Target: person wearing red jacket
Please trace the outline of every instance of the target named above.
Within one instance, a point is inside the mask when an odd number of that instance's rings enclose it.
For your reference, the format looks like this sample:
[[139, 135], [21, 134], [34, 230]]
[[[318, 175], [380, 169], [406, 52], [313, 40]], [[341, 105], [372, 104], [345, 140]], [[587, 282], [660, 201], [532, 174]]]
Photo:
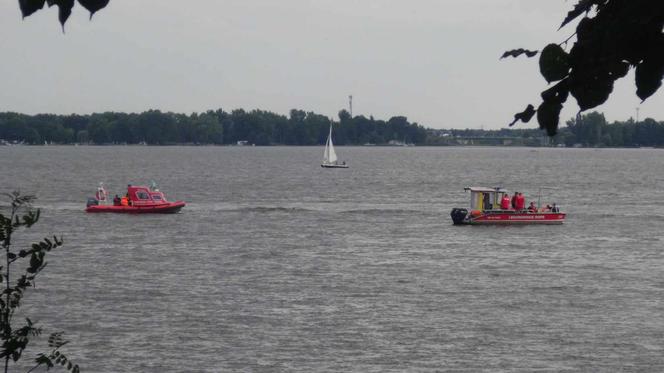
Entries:
[[500, 205], [502, 210], [506, 210], [510, 209], [510, 203], [511, 203], [509, 195], [505, 194], [504, 193], [500, 203]]
[[524, 210], [525, 208], [525, 198], [522, 193], [518, 193], [516, 200], [516, 207], [515, 207], [517, 211]]
[[514, 209], [516, 209], [516, 201], [519, 193], [517, 192], [516, 191], [511, 199], [511, 207]]

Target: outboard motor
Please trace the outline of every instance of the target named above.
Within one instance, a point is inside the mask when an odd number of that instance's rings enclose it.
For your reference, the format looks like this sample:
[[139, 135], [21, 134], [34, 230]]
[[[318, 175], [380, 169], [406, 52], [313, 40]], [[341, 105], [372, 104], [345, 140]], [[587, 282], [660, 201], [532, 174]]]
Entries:
[[468, 213], [468, 210], [463, 208], [453, 208], [451, 212], [451, 217], [453, 221], [453, 224], [457, 225], [464, 224], [465, 222], [466, 217]]
[[99, 205], [99, 202], [96, 198], [90, 197], [87, 200], [86, 208], [87, 207]]

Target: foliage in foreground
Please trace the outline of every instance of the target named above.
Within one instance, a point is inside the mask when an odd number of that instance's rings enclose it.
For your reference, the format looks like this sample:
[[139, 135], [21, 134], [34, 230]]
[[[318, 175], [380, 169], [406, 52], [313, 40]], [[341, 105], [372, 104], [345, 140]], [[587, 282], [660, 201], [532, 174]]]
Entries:
[[[46, 5], [50, 7], [54, 5], [58, 7], [59, 11], [58, 17], [64, 32], [64, 27], [65, 23], [71, 14], [75, 4], [75, 0], [18, 0], [19, 6], [22, 14], [24, 18], [31, 15], [42, 8]], [[88, 10], [90, 14], [91, 19], [94, 13], [103, 8], [109, 3], [109, 0], [78, 0], [78, 3]]]
[[[51, 239], [45, 238], [40, 242], [31, 245], [30, 249], [22, 249], [17, 252], [12, 251], [12, 239], [15, 232], [32, 227], [39, 220], [40, 212], [31, 207], [31, 203], [36, 197], [15, 192], [7, 195], [11, 202], [9, 215], [0, 214], [0, 242], [5, 254], [5, 261], [0, 267], [0, 279], [4, 284], [4, 290], [0, 296], [0, 337], [2, 344], [0, 348], [0, 358], [4, 358], [5, 362], [4, 372], [8, 372], [10, 361], [17, 362], [21, 357], [31, 340], [41, 335], [42, 329], [36, 326], [34, 322], [27, 317], [24, 324], [20, 325], [13, 317], [20, 307], [25, 292], [35, 285], [36, 278], [46, 265], [45, 257], [48, 252], [62, 245], [62, 240], [55, 236]], [[47, 370], [59, 364], [74, 373], [79, 372], [79, 367], [71, 362], [59, 349], [69, 342], [62, 338], [62, 332], [50, 334], [48, 341], [51, 352], [39, 354], [35, 360], [36, 366], [29, 371], [45, 365]], [[28, 261], [26, 268], [10, 277], [18, 263]]]
[[[561, 24], [560, 29], [584, 14], [573, 35], [561, 43], [548, 44], [539, 54], [539, 65], [541, 74], [547, 82], [555, 84], [541, 93], [542, 102], [537, 109], [531, 104], [524, 111], [516, 114], [510, 126], [519, 121], [528, 122], [536, 114], [540, 128], [545, 129], [550, 136], [557, 134], [560, 113], [569, 95], [574, 97], [582, 111], [594, 108], [604, 103], [613, 91], [614, 82], [627, 74], [630, 68], [635, 68], [636, 95], [644, 101], [658, 90], [664, 76], [664, 0], [580, 0], [568, 14]], [[530, 58], [539, 52], [520, 49], [505, 52], [501, 58], [525, 55]], [[563, 48], [574, 35], [577, 40], [568, 52]]]

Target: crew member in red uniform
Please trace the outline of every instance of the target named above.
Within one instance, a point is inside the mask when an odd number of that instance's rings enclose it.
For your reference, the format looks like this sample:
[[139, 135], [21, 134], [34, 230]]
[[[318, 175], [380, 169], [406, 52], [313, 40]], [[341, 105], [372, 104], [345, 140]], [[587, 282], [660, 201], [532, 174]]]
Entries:
[[503, 194], [500, 204], [502, 210], [508, 210], [510, 207], [510, 202], [511, 204], [510, 198], [507, 194]]
[[516, 191], [511, 199], [511, 207], [514, 209], [516, 209], [516, 201], [519, 193], [517, 192]]
[[516, 200], [516, 210], [521, 210], [525, 209], [525, 198], [522, 193], [518, 193]]

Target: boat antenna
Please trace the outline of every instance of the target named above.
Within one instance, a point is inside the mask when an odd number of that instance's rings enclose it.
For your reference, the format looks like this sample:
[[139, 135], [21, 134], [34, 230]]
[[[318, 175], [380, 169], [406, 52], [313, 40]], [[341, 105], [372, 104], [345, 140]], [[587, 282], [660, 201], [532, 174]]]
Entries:
[[542, 188], [540, 187], [538, 191], [538, 211], [541, 207], [541, 202]]

